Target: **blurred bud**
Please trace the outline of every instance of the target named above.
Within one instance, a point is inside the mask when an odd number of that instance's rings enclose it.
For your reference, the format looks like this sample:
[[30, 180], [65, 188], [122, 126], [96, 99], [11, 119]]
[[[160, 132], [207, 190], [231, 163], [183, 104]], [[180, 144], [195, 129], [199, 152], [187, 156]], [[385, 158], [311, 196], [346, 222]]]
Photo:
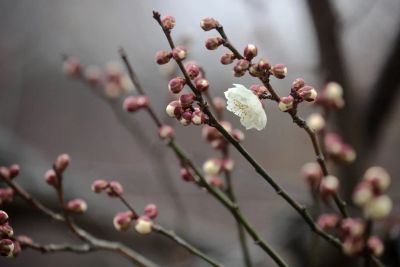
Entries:
[[230, 172], [233, 171], [234, 167], [234, 160], [229, 158], [225, 159], [224, 158], [222, 165], [223, 169]]
[[49, 169], [45, 174], [45, 180], [47, 183], [48, 184], [52, 186], [56, 186], [58, 183], [58, 179], [57, 175], [53, 169]]
[[220, 37], [211, 37], [207, 39], [205, 43], [205, 47], [209, 50], [214, 50], [218, 48], [219, 46], [223, 44], [223, 39]]
[[14, 248], [14, 242], [12, 240], [8, 239], [1, 239], [0, 242], [0, 255], [7, 257], [12, 257]]
[[78, 76], [81, 72], [81, 65], [79, 59], [75, 57], [69, 57], [65, 59], [63, 63], [63, 71], [66, 75], [71, 76]]
[[374, 166], [367, 169], [364, 175], [364, 180], [365, 180], [371, 183], [376, 191], [380, 193], [384, 191], [389, 187], [391, 180], [390, 176], [387, 171], [383, 168], [378, 166]]
[[317, 113], [313, 113], [308, 117], [306, 121], [307, 121], [308, 126], [312, 129], [317, 132], [321, 131], [325, 126], [325, 120], [321, 114]]
[[237, 67], [236, 69], [236, 65], [233, 69], [233, 73], [234, 77], [241, 77], [245, 75], [246, 73], [246, 71], [237, 70], [239, 69]]
[[134, 91], [135, 87], [129, 75], [123, 75], [120, 82], [121, 87], [123, 90], [123, 91], [128, 93]]
[[7, 203], [8, 203], [12, 202], [14, 194], [14, 192], [12, 188], [0, 188], [0, 205]]
[[195, 125], [199, 125], [203, 124], [206, 120], [205, 114], [198, 108], [196, 107], [192, 114], [191, 122]]
[[342, 246], [342, 250], [345, 255], [350, 256], [354, 256], [362, 252], [363, 251], [365, 246], [363, 238], [346, 238], [343, 242]]
[[222, 139], [217, 139], [212, 141], [211, 140], [210, 144], [212, 148], [217, 150], [221, 150], [225, 149], [228, 145], [229, 144], [226, 140]]
[[176, 94], [180, 93], [184, 87], [185, 85], [185, 79], [182, 77], [177, 77], [172, 79], [171, 79], [168, 84], [168, 88], [171, 93]]
[[0, 175], [2, 175], [4, 177], [9, 179], [10, 177], [11, 179], [11, 176], [9, 168], [2, 166], [0, 166]]
[[338, 215], [334, 214], [323, 214], [321, 215], [320, 215], [317, 221], [317, 225], [323, 230], [326, 231], [330, 230], [334, 228], [338, 225], [339, 221], [339, 219]]
[[364, 208], [364, 215], [368, 218], [372, 220], [380, 220], [386, 218], [390, 213], [392, 209], [393, 203], [392, 205], [392, 200], [386, 195], [382, 195], [372, 199], [368, 202]]
[[287, 73], [287, 67], [283, 64], [276, 64], [272, 67], [271, 71], [274, 76], [279, 79], [284, 79], [286, 77]]
[[261, 77], [263, 73], [263, 71], [259, 68], [258, 64], [251, 64], [249, 68], [249, 74], [253, 76], [254, 77]]
[[138, 101], [137, 97], [133, 96], [129, 96], [125, 98], [123, 104], [123, 109], [128, 112], [134, 112], [140, 109], [139, 105], [137, 99]]
[[118, 213], [114, 216], [113, 221], [114, 228], [118, 231], [123, 231], [128, 230], [131, 225], [131, 223], [133, 219], [133, 213], [130, 211], [126, 211], [128, 212], [122, 212]]
[[179, 101], [173, 101], [169, 103], [166, 108], [166, 113], [167, 113], [169, 117], [176, 118], [180, 118], [183, 112], [182, 106], [181, 105]]
[[235, 59], [235, 55], [233, 53], [229, 52], [224, 54], [223, 54], [220, 59], [221, 64], [226, 65], [233, 63], [234, 59]]
[[220, 173], [222, 169], [222, 165], [221, 160], [216, 158], [214, 158], [207, 160], [203, 165], [203, 171], [208, 175], [216, 175]]
[[167, 125], [162, 125], [159, 129], [159, 135], [161, 139], [170, 139], [174, 137], [174, 130], [171, 126]]
[[2, 225], [8, 222], [9, 217], [7, 213], [5, 211], [1, 210], [0, 211], [0, 225]]
[[186, 58], [187, 54], [187, 49], [185, 47], [181, 46], [179, 46], [175, 47], [172, 51], [172, 55], [175, 60], [184, 60]]
[[303, 165], [303, 167], [301, 169], [301, 173], [303, 177], [310, 186], [310, 187], [314, 188], [319, 185], [323, 176], [321, 169], [321, 168], [318, 163], [314, 162], [310, 162]]
[[257, 85], [255, 84], [250, 86], [250, 90], [256, 95], [259, 97], [266, 94], [268, 92], [266, 87], [261, 85]]
[[158, 209], [156, 205], [154, 204], [147, 204], [144, 210], [144, 214], [151, 219], [155, 219], [157, 217], [158, 213]]
[[257, 56], [257, 48], [256, 46], [252, 44], [248, 44], [244, 49], [244, 56], [247, 60], [251, 61], [253, 58]]
[[57, 172], [62, 173], [63, 173], [68, 166], [70, 162], [70, 156], [67, 154], [62, 154], [58, 156], [54, 164], [54, 167]]
[[80, 199], [73, 199], [75, 200], [70, 200], [67, 204], [67, 209], [72, 212], [76, 213], [81, 214], [85, 213], [87, 209], [87, 204], [84, 200]]
[[96, 193], [100, 193], [107, 189], [107, 188], [109, 185], [109, 184], [106, 180], [100, 179], [98, 179], [93, 182], [91, 186], [92, 191]]
[[153, 221], [152, 223], [151, 219], [146, 216], [142, 216], [138, 218], [136, 222], [135, 229], [137, 232], [144, 235], [144, 234], [148, 234], [151, 233], [152, 229]]
[[91, 85], [96, 85], [100, 83], [102, 75], [100, 68], [96, 66], [89, 66], [85, 68], [84, 76], [87, 82]]
[[111, 99], [115, 99], [119, 97], [121, 95], [122, 91], [122, 89], [119, 83], [113, 82], [107, 82], [104, 88], [105, 95], [109, 98]]
[[187, 126], [191, 123], [192, 117], [192, 112], [190, 111], [185, 111], [182, 115], [179, 121], [181, 125], [186, 126]]
[[343, 89], [341, 85], [335, 82], [330, 82], [328, 83], [327, 83], [324, 89], [324, 97], [329, 100], [335, 102], [342, 99], [343, 95]]
[[371, 184], [367, 182], [361, 182], [361, 183], [357, 185], [353, 193], [352, 198], [354, 204], [360, 207], [362, 207], [366, 205], [373, 197], [373, 190]]
[[107, 79], [109, 82], [114, 83], [119, 85], [121, 81], [121, 79], [123, 75], [123, 69], [120, 63], [116, 61], [113, 61], [106, 64], [105, 69]]
[[334, 133], [327, 133], [325, 136], [324, 141], [327, 152], [332, 155], [336, 156], [340, 154], [342, 150], [343, 143], [341, 138], [338, 134]]
[[123, 193], [123, 188], [121, 184], [119, 182], [115, 181], [111, 181], [109, 184], [109, 186], [107, 188], [107, 192], [110, 197], [117, 197], [122, 195]]
[[295, 91], [297, 91], [301, 88], [305, 86], [305, 82], [303, 78], [297, 78], [293, 81], [292, 86], [291, 88]]
[[0, 225], [0, 238], [11, 238], [13, 236], [14, 232], [12, 227], [7, 223]]
[[161, 21], [162, 24], [165, 29], [169, 30], [173, 29], [176, 23], [175, 18], [172, 16], [166, 16], [162, 18]]
[[293, 107], [294, 102], [294, 98], [290, 95], [286, 97], [281, 97], [278, 106], [281, 111], [286, 112], [292, 109]]
[[317, 93], [315, 89], [312, 87], [307, 85], [302, 87], [297, 91], [301, 98], [302, 97], [305, 101], [309, 102], [313, 102], [315, 101], [317, 97]]
[[200, 73], [200, 69], [198, 65], [193, 63], [190, 63], [186, 65], [185, 68], [191, 80], [192, 79], [193, 79], [197, 77]]
[[346, 218], [342, 220], [341, 225], [341, 230], [344, 236], [347, 237], [355, 238], [358, 237], [362, 237], [365, 231], [365, 223], [360, 219], [348, 218]]
[[169, 62], [173, 54], [167, 51], [157, 51], [155, 56], [156, 62], [157, 64], [161, 65], [165, 64]]
[[268, 59], [264, 58], [262, 60], [261, 58], [258, 62], [258, 68], [263, 71], [269, 71], [271, 68], [271, 66]]
[[203, 78], [197, 78], [194, 83], [196, 88], [199, 92], [203, 92], [207, 91], [209, 87], [209, 83], [208, 80], [207, 80]]
[[239, 142], [241, 142], [245, 139], [245, 135], [244, 134], [241, 130], [237, 129], [235, 129], [232, 131], [232, 135], [235, 140]]
[[214, 97], [212, 101], [213, 101], [214, 106], [217, 112], [218, 112], [222, 113], [224, 110], [226, 106], [226, 102], [224, 98], [220, 97]]
[[205, 177], [208, 183], [209, 184], [214, 187], [221, 189], [223, 189], [224, 185], [224, 182], [220, 177], [212, 175], [208, 175]]
[[14, 241], [14, 247], [12, 255], [12, 257], [16, 257], [20, 254], [22, 249], [21, 250], [21, 246], [19, 242], [18, 241]]
[[194, 178], [187, 168], [181, 168], [180, 173], [181, 177], [183, 180], [188, 182], [189, 181], [194, 181]]
[[320, 193], [322, 198], [325, 199], [330, 196], [337, 192], [339, 188], [339, 182], [338, 178], [332, 175], [328, 175], [322, 179], [320, 186]]
[[248, 60], [244, 59], [241, 59], [237, 61], [236, 62], [234, 69], [235, 72], [243, 72], [249, 69], [250, 65], [250, 62]]
[[342, 146], [341, 157], [343, 161], [347, 163], [351, 163], [354, 162], [357, 156], [356, 152], [355, 151], [351, 146], [347, 144], [343, 144]]
[[382, 241], [379, 237], [375, 236], [372, 236], [368, 238], [367, 243], [367, 247], [370, 252], [375, 256], [378, 257], [382, 256], [382, 255], [384, 251], [384, 245]]
[[219, 27], [219, 22], [213, 18], [209, 17], [205, 17], [207, 18], [203, 18], [200, 23], [201, 28], [205, 31], [208, 31], [216, 28]]
[[196, 97], [195, 96], [193, 93], [185, 93], [187, 94], [182, 94], [179, 98], [180, 105], [185, 109], [186, 108], [190, 107], [193, 103]]
[[9, 170], [9, 175], [11, 179], [17, 177], [20, 173], [20, 166], [18, 164], [14, 164], [12, 165], [8, 168]]
[[223, 128], [230, 134], [232, 133], [233, 127], [232, 129], [232, 124], [230, 122], [226, 121], [221, 121], [220, 123]]

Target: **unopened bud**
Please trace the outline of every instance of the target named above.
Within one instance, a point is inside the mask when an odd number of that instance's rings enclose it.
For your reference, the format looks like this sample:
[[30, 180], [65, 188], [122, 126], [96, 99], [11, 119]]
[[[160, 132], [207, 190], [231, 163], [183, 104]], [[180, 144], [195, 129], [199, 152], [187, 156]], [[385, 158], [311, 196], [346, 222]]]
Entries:
[[233, 127], [232, 129], [232, 124], [228, 121], [221, 121], [220, 123], [221, 125], [225, 130], [226, 131], [230, 134], [232, 133]]
[[287, 67], [283, 64], [277, 64], [272, 67], [271, 71], [274, 76], [279, 79], [284, 79], [286, 77], [287, 73]]
[[243, 72], [249, 69], [250, 65], [250, 62], [248, 60], [244, 59], [241, 59], [237, 61], [235, 65], [234, 70], [236, 72]]
[[353, 203], [358, 206], [361, 207], [365, 206], [373, 197], [373, 191], [372, 186], [370, 183], [366, 182], [361, 182], [355, 189], [352, 196]]
[[244, 49], [244, 56], [247, 60], [251, 61], [253, 58], [257, 56], [257, 48], [256, 46], [252, 44], [248, 44]]
[[363, 251], [365, 246], [363, 238], [354, 238], [348, 237], [350, 238], [347, 238], [343, 241], [342, 248], [343, 253], [348, 256], [354, 256], [362, 252]]
[[174, 130], [171, 126], [167, 125], [162, 125], [159, 129], [159, 135], [161, 139], [170, 139], [174, 137]]
[[392, 205], [392, 200], [386, 195], [381, 195], [370, 200], [364, 208], [364, 213], [366, 217], [372, 220], [380, 220], [386, 218], [390, 213], [392, 209], [393, 203]]
[[226, 65], [233, 63], [234, 59], [235, 59], [235, 55], [233, 53], [229, 52], [230, 53], [226, 53], [221, 56], [220, 60], [221, 64]]
[[303, 78], [297, 78], [293, 81], [292, 86], [291, 88], [295, 91], [297, 91], [301, 88], [305, 86], [305, 82]]
[[191, 80], [192, 79], [193, 79], [197, 77], [200, 73], [200, 69], [198, 65], [193, 63], [190, 63], [186, 65], [185, 68]]
[[249, 68], [249, 73], [254, 77], [261, 77], [263, 75], [263, 71], [259, 68], [258, 64], [251, 64]]
[[109, 185], [109, 184], [106, 180], [100, 179], [98, 179], [93, 182], [91, 186], [92, 191], [96, 193], [100, 193], [107, 189], [107, 188]]
[[158, 213], [158, 209], [156, 205], [154, 204], [147, 204], [144, 210], [144, 214], [151, 219], [155, 219], [157, 217]]
[[365, 224], [361, 219], [347, 218], [345, 219], [343, 219], [341, 223], [341, 228], [342, 232], [345, 237], [349, 237], [354, 238], [363, 236], [363, 235], [365, 231]]
[[181, 125], [186, 126], [187, 126], [191, 123], [192, 119], [192, 112], [190, 111], [185, 111], [182, 115], [179, 121]]
[[11, 179], [11, 176], [9, 168], [2, 166], [0, 166], [0, 175], [2, 175], [4, 177], [9, 179], [10, 177]]
[[185, 85], [185, 79], [182, 77], [177, 77], [172, 79], [171, 79], [168, 84], [168, 88], [171, 93], [176, 94], [180, 93], [184, 87]]
[[324, 97], [329, 100], [335, 102], [343, 98], [343, 89], [341, 85], [335, 82], [330, 82], [325, 86], [324, 91]]
[[119, 182], [115, 181], [111, 181], [109, 184], [108, 189], [107, 187], [107, 192], [110, 197], [117, 197], [122, 195], [123, 193], [123, 189], [122, 185]]
[[321, 114], [317, 113], [312, 113], [307, 119], [307, 123], [310, 128], [317, 132], [321, 131], [325, 126], [325, 120]]
[[14, 164], [12, 165], [8, 168], [9, 170], [9, 175], [11, 179], [17, 177], [19, 175], [20, 171], [20, 166], [18, 164]]
[[266, 87], [261, 85], [258, 85], [254, 84], [256, 85], [252, 85], [251, 84], [250, 89], [253, 93], [259, 97], [266, 94], [268, 92]]
[[379, 257], [383, 254], [384, 250], [384, 245], [382, 241], [379, 237], [375, 236], [372, 236], [368, 238], [367, 243], [367, 247], [368, 249], [374, 256]]
[[6, 238], [11, 238], [13, 236], [14, 232], [12, 227], [7, 223], [6, 223], [2, 225], [0, 225], [0, 239], [1, 237]]
[[126, 211], [128, 212], [121, 212], [116, 214], [113, 219], [113, 224], [116, 230], [119, 231], [123, 231], [128, 230], [131, 225], [131, 223], [133, 219], [133, 213], [130, 211]]
[[219, 27], [219, 22], [213, 18], [209, 17], [205, 17], [207, 18], [203, 18], [200, 23], [201, 28], [205, 31], [208, 31], [216, 28]]
[[0, 205], [6, 203], [8, 203], [12, 202], [14, 194], [14, 192], [12, 188], [0, 188]]
[[232, 132], [233, 139], [234, 137], [236, 141], [241, 142], [245, 139], [245, 135], [244, 134], [241, 130], [237, 129], [234, 129]]
[[305, 101], [310, 102], [314, 102], [316, 100], [317, 96], [317, 92], [313, 87], [309, 86], [305, 85], [307, 86], [304, 86], [298, 90], [298, 93]]
[[216, 175], [220, 173], [222, 169], [222, 167], [221, 160], [219, 159], [214, 158], [206, 161], [203, 165], [203, 170], [206, 174], [211, 175]]
[[139, 103], [138, 102], [138, 98], [134, 96], [129, 96], [127, 97], [126, 97], [123, 103], [123, 109], [128, 112], [134, 112], [140, 109]]
[[378, 166], [374, 166], [369, 168], [368, 168], [364, 175], [364, 180], [365, 180], [371, 183], [376, 191], [381, 192], [385, 191], [389, 186], [391, 181], [390, 175], [388, 173], [384, 168]]
[[62, 154], [58, 156], [55, 162], [55, 166], [54, 166], [57, 172], [58, 171], [60, 173], [64, 172], [65, 170], [68, 166], [70, 162], [70, 156], [67, 154]]
[[310, 186], [310, 187], [314, 188], [318, 185], [319, 185], [323, 176], [323, 174], [321, 170], [321, 168], [318, 163], [314, 162], [310, 162], [303, 165], [303, 167], [301, 169], [301, 173], [303, 177]]
[[0, 211], [0, 225], [2, 225], [8, 222], [9, 217], [7, 213], [5, 211], [1, 210]]
[[321, 182], [320, 189], [321, 196], [324, 200], [325, 199], [338, 191], [339, 187], [339, 182], [338, 178], [332, 175], [327, 175], [329, 176], [324, 177]]
[[120, 96], [122, 92], [122, 88], [120, 84], [121, 83], [113, 82], [107, 82], [104, 88], [105, 95], [109, 98], [111, 99], [115, 99], [119, 97]]
[[197, 78], [195, 81], [195, 85], [196, 89], [200, 92], [204, 92], [208, 90], [209, 86], [209, 84], [208, 80], [207, 80], [203, 78]]
[[219, 46], [223, 44], [223, 39], [220, 37], [211, 37], [207, 39], [205, 43], [205, 47], [209, 50], [214, 50], [218, 48]]
[[167, 113], [169, 117], [176, 118], [180, 118], [183, 112], [182, 106], [181, 105], [179, 101], [173, 101], [169, 103], [166, 108], [166, 113]]
[[318, 218], [317, 223], [317, 225], [323, 230], [325, 231], [330, 230], [334, 228], [338, 225], [339, 221], [339, 217], [335, 214], [323, 214]]
[[224, 182], [220, 177], [212, 175], [209, 175], [205, 177], [207, 181], [211, 186], [221, 189], [223, 189], [224, 185]]
[[195, 99], [195, 95], [192, 93], [188, 93], [186, 94], [182, 94], [179, 98], [179, 99], [180, 104], [184, 109], [190, 107], [193, 103]]
[[195, 108], [194, 112], [192, 114], [191, 122], [195, 125], [199, 125], [203, 124], [206, 120], [205, 114], [198, 108]]
[[260, 59], [258, 62], [258, 68], [260, 68], [260, 70], [265, 71], [269, 71], [271, 68], [271, 66], [268, 59], [264, 58], [265, 59]]
[[194, 178], [190, 172], [187, 168], [181, 168], [180, 173], [181, 177], [183, 180], [188, 182], [189, 181], [194, 181]]
[[96, 85], [100, 83], [102, 75], [100, 68], [96, 66], [88, 66], [85, 70], [84, 75], [87, 82], [91, 85]]
[[63, 66], [63, 71], [66, 75], [71, 76], [78, 76], [81, 72], [81, 65], [79, 59], [75, 57], [69, 57], [64, 61]]
[[67, 204], [67, 209], [72, 212], [76, 213], [81, 214], [85, 213], [87, 209], [87, 204], [84, 200], [80, 199], [73, 199], [75, 200], [70, 200]]
[[172, 16], [164, 16], [166, 17], [162, 18], [161, 22], [164, 28], [168, 30], [169, 30], [173, 29], [176, 23], [175, 18]]
[[14, 248], [14, 242], [12, 240], [8, 239], [1, 239], [0, 242], [0, 255], [7, 257], [12, 257]]
[[157, 64], [161, 65], [165, 64], [169, 62], [173, 54], [167, 51], [158, 51], [155, 56], [156, 62]]
[[233, 171], [234, 167], [234, 161], [235, 160], [231, 159], [227, 158], [229, 159], [224, 159], [222, 165], [223, 169], [230, 172]]
[[292, 109], [293, 107], [294, 102], [294, 98], [292, 96], [289, 96], [285, 97], [281, 97], [278, 106], [281, 111], [286, 112]]
[[152, 229], [152, 227], [153, 223], [151, 219], [146, 216], [142, 216], [138, 218], [136, 222], [135, 229], [137, 232], [144, 235], [144, 234], [148, 234], [151, 233]]
[[217, 112], [223, 112], [226, 106], [226, 101], [221, 97], [214, 97], [212, 101], [213, 101], [214, 106]]
[[175, 60], [184, 60], [186, 58], [187, 54], [187, 49], [185, 47], [181, 46], [179, 46], [175, 47], [172, 51], [172, 55]]
[[54, 170], [53, 169], [49, 169], [45, 174], [45, 180], [47, 183], [48, 184], [52, 186], [56, 186], [58, 183], [58, 177]]

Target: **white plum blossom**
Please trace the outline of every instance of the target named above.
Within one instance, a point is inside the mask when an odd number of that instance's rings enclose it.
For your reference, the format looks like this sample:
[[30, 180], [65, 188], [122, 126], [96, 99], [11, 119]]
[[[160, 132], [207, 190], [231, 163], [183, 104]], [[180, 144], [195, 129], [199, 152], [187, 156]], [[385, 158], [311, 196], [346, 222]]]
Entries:
[[230, 88], [224, 93], [227, 100], [227, 109], [232, 112], [236, 115], [240, 117], [240, 121], [243, 126], [248, 130], [254, 128], [260, 131], [266, 126], [267, 121], [267, 117], [260, 100], [252, 91], [248, 89], [244, 86], [240, 84], [233, 84], [234, 88]]

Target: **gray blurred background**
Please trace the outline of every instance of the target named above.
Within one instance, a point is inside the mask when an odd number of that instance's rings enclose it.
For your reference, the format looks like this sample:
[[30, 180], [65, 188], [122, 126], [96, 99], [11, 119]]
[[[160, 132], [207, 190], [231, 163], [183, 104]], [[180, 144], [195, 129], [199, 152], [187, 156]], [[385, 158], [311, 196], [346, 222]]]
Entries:
[[[240, 50], [248, 43], [257, 44], [260, 56], [269, 58], [273, 63], [286, 63], [289, 72], [286, 80], [272, 81], [280, 96], [288, 93], [293, 78], [301, 77], [319, 90], [327, 79], [337, 81], [344, 86], [347, 105], [335, 118], [337, 123], [332, 128], [345, 136], [345, 140], [356, 147], [359, 161], [345, 169], [333, 169], [347, 185], [354, 184], [367, 165], [380, 164], [392, 174], [393, 184], [389, 193], [396, 203], [399, 199], [400, 182], [396, 176], [399, 172], [400, 126], [398, 120], [400, 113], [398, 93], [400, 78], [400, 2], [396, 0], [319, 1], [315, 0], [155, 1], [58, 0], [14, 1], [0, 0], [0, 148], [2, 165], [17, 163], [23, 167], [19, 181], [41, 200], [57, 208], [55, 195], [41, 177], [59, 153], [69, 153], [73, 161], [65, 176], [67, 197], [83, 197], [90, 207], [87, 214], [77, 219], [83, 227], [104, 238], [122, 241], [162, 266], [206, 266], [171, 242], [155, 235], [143, 237], [133, 232], [120, 233], [113, 230], [112, 215], [125, 209], [119, 202], [91, 193], [90, 184], [95, 178], [116, 179], [124, 184], [128, 200], [140, 211], [148, 202], [156, 203], [161, 211], [157, 222], [176, 231], [187, 239], [229, 266], [242, 266], [234, 220], [218, 202], [192, 185], [181, 181], [177, 160], [159, 141], [154, 125], [144, 111], [129, 117], [136, 125], [136, 139], [118, 122], [107, 104], [95, 97], [85, 85], [65, 77], [61, 70], [61, 54], [76, 55], [85, 64], [104, 65], [108, 62], [118, 60], [118, 47], [125, 48], [158, 114], [164, 118], [168, 79], [164, 75], [165, 70], [154, 63], [154, 55], [157, 50], [169, 48], [159, 27], [152, 18], [151, 10], [175, 16], [177, 24], [173, 32], [174, 37], [191, 36], [190, 57], [204, 67], [212, 87], [212, 95], [221, 95], [232, 83], [253, 84], [256, 80], [248, 76], [239, 79], [232, 76], [231, 67], [218, 64], [224, 49], [209, 51], [204, 48], [204, 39], [217, 34], [202, 32], [198, 23], [205, 16], [215, 17], [223, 24], [230, 39]], [[267, 170], [300, 202], [310, 203], [307, 189], [298, 171], [304, 163], [314, 160], [312, 148], [305, 133], [294, 125], [286, 114], [278, 111], [275, 104], [267, 104], [268, 124], [264, 131], [247, 131], [244, 145]], [[233, 177], [240, 207], [258, 231], [294, 266], [306, 266], [298, 257], [290, 237], [296, 237], [298, 231], [308, 233], [293, 210], [234, 152], [236, 167]], [[17, 201], [3, 208], [10, 213], [16, 233], [29, 235], [41, 243], [79, 242], [63, 225], [56, 224]], [[14, 260], [0, 258], [0, 266], [61, 266], [131, 266], [125, 259], [113, 254], [100, 252], [86, 255], [65, 254], [43, 255], [34, 251], [27, 251]], [[201, 140], [200, 128], [177, 126], [178, 140], [199, 165], [215, 152]], [[259, 266], [274, 266], [258, 247], [249, 242], [254, 261]], [[304, 105], [300, 112], [305, 117], [315, 109]], [[241, 128], [237, 118], [228, 114], [228, 119], [237, 127]], [[349, 187], [344, 186], [343, 195], [349, 196]]]

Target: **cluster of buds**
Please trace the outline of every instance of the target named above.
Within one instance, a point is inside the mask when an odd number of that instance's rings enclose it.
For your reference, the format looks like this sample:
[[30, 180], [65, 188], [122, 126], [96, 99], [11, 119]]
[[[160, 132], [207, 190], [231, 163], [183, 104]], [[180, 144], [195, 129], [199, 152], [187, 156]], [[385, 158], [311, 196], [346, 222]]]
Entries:
[[148, 97], [146, 96], [141, 95], [139, 96], [130, 96], [126, 97], [123, 103], [123, 109], [128, 112], [135, 112], [139, 110], [140, 109], [148, 107], [149, 101]]
[[302, 102], [304, 101], [309, 102], [313, 102], [316, 100], [317, 96], [317, 92], [314, 88], [310, 86], [305, 84], [304, 80], [302, 78], [298, 78], [293, 81], [291, 88], [290, 95], [285, 97], [281, 97], [279, 104], [279, 109], [284, 112], [287, 112], [297, 107], [297, 104]]
[[8, 214], [4, 211], [0, 209], [0, 254], [1, 256], [10, 257], [15, 257], [20, 253], [21, 249], [21, 248], [18, 241], [14, 241], [13, 238], [14, 233], [12, 228], [9, 223], [9, 218]]
[[386, 218], [390, 213], [392, 209], [392, 202], [390, 198], [386, 195], [384, 193], [390, 185], [390, 177], [386, 170], [381, 167], [375, 166], [367, 169], [362, 180], [356, 187], [354, 191], [352, 196], [354, 204], [362, 208], [366, 217], [372, 220], [380, 220]]
[[117, 231], [124, 231], [128, 230], [131, 226], [133, 221], [135, 224], [135, 229], [138, 233], [143, 234], [149, 234], [152, 230], [153, 220], [157, 217], [158, 213], [158, 207], [154, 204], [149, 204], [145, 206], [143, 215], [139, 216], [135, 212], [129, 211], [124, 212], [120, 212], [115, 215], [113, 219], [113, 225]]
[[221, 189], [223, 188], [224, 184], [223, 180], [219, 177], [220, 174], [225, 171], [232, 171], [234, 167], [234, 162], [232, 159], [212, 158], [204, 162], [203, 166], [203, 170], [206, 176], [206, 179], [209, 184], [213, 186], [217, 187]]
[[98, 193], [106, 192], [110, 197], [117, 197], [122, 196], [124, 190], [123, 189], [122, 185], [117, 181], [112, 181], [108, 182], [108, 181], [101, 179], [97, 179], [99, 180], [96, 180], [92, 183], [91, 188], [93, 192]]
[[339, 109], [343, 107], [345, 103], [343, 97], [343, 89], [341, 85], [335, 82], [328, 82], [321, 91], [317, 99], [317, 104], [328, 108], [332, 108]]
[[67, 154], [60, 154], [56, 159], [53, 165], [53, 168], [48, 170], [45, 174], [44, 177], [46, 182], [50, 185], [55, 187], [59, 185], [59, 181], [60, 177], [65, 171], [69, 165], [70, 163], [70, 156]]
[[329, 156], [333, 159], [340, 162], [347, 163], [351, 163], [355, 161], [356, 157], [356, 153], [354, 149], [348, 144], [344, 143], [342, 139], [338, 134], [334, 133], [327, 133], [324, 139], [325, 148], [328, 155]]
[[[206, 142], [210, 144], [212, 148], [219, 150], [221, 150], [225, 149], [228, 145], [228, 143], [221, 133], [215, 128], [207, 125], [206, 124], [203, 128], [202, 135]], [[220, 123], [228, 133], [234, 137], [238, 142], [242, 142], [243, 141], [245, 137], [243, 132], [238, 129], [233, 129], [231, 124], [227, 121], [221, 121]]]
[[169, 116], [178, 120], [183, 126], [187, 126], [191, 124], [198, 125], [204, 124], [207, 119], [206, 115], [202, 112], [200, 108], [196, 107], [192, 107], [195, 100], [195, 96], [191, 93], [186, 94], [182, 94], [179, 98], [179, 100], [173, 101], [168, 104], [166, 108], [166, 111]]

